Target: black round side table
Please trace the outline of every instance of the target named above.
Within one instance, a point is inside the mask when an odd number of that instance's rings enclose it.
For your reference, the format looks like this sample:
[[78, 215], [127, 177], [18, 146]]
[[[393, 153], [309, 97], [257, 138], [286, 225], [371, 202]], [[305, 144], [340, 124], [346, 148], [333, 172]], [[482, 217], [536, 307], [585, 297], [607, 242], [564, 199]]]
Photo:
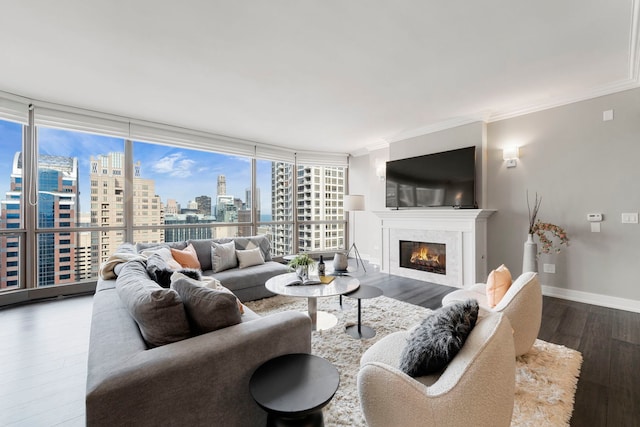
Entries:
[[358, 289], [345, 295], [346, 297], [358, 299], [358, 321], [357, 325], [351, 325], [346, 327], [346, 332], [354, 338], [359, 339], [373, 338], [376, 333], [374, 329], [361, 323], [361, 300], [364, 299], [375, 298], [382, 295], [383, 291], [377, 287], [361, 284]]
[[250, 392], [255, 402], [268, 413], [267, 427], [288, 427], [299, 426], [320, 427], [324, 426], [322, 409], [333, 397], [339, 386], [339, 372], [330, 362], [318, 356], [300, 353], [283, 355], [267, 361], [255, 370], [250, 380]]

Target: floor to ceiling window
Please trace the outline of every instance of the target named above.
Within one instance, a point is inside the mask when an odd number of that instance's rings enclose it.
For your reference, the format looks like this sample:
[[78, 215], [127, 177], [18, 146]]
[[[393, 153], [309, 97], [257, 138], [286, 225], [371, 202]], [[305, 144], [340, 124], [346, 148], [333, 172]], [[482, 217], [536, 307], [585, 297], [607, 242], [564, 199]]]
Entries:
[[[37, 184], [37, 210], [38, 286], [42, 287], [96, 279], [99, 265], [124, 241], [124, 143], [124, 139], [62, 129], [57, 129], [39, 126], [37, 130], [38, 153]], [[103, 227], [103, 231], [83, 231], [92, 227]], [[109, 177], [105, 180], [98, 181], [101, 177]]]
[[[165, 145], [139, 142], [134, 142], [133, 150], [134, 162], [133, 194], [134, 224], [134, 240], [141, 242], [165, 241], [170, 242], [197, 239], [220, 238], [252, 234], [252, 209], [251, 158]], [[152, 227], [157, 225], [165, 225], [165, 227]]]
[[297, 153], [245, 141], [146, 123], [131, 122], [98, 113], [46, 107], [31, 108], [28, 104], [9, 101], [0, 98], [0, 290], [33, 289], [43, 295], [51, 295], [60, 286], [89, 290], [98, 278], [99, 268], [123, 242], [167, 242], [265, 234], [271, 239], [273, 256], [280, 256], [297, 252], [325, 252], [345, 249], [342, 201], [346, 186], [346, 157], [342, 156], [341, 165], [322, 165], [322, 154], [312, 153], [302, 165], [297, 163]]

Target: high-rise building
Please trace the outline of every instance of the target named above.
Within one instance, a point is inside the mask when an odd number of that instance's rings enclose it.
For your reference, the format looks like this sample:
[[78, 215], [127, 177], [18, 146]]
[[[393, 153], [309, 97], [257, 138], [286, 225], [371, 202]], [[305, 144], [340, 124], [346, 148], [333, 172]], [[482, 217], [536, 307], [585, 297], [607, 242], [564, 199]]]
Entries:
[[[0, 201], [1, 208], [0, 213], [0, 225], [4, 228], [21, 228], [21, 205], [22, 183], [22, 162], [21, 153], [16, 153], [14, 157], [13, 165], [10, 177], [10, 189], [6, 194], [4, 200]], [[0, 289], [10, 288], [19, 287], [19, 236], [0, 235]]]
[[[112, 152], [106, 155], [99, 155], [90, 159], [91, 206], [91, 220], [93, 226], [124, 226], [124, 152]], [[164, 210], [159, 196], [155, 194], [155, 181], [141, 177], [141, 165], [139, 161], [134, 164], [133, 191], [134, 225], [164, 225]], [[97, 260], [96, 266], [105, 261], [117, 248], [123, 242], [124, 232], [119, 230], [95, 233], [92, 256]], [[163, 229], [134, 230], [134, 242], [164, 242], [164, 236]]]
[[[38, 228], [58, 228], [62, 232], [38, 234], [38, 249], [37, 257], [38, 279], [38, 286], [46, 286], [76, 282], [76, 233], [64, 232], [64, 228], [75, 226], [78, 197], [78, 181], [77, 158], [58, 156], [40, 155], [38, 159], [38, 195], [37, 200]], [[22, 152], [18, 152], [14, 155], [10, 183], [10, 189], [2, 203], [2, 221], [9, 228], [21, 228], [21, 199], [23, 171], [22, 164]], [[18, 237], [4, 236], [1, 247], [8, 249], [0, 254], [0, 288], [8, 288], [17, 285], [19, 270]]]
[[185, 224], [185, 227], [175, 228], [169, 228], [165, 230], [165, 242], [174, 242], [199, 239], [209, 239], [213, 237], [212, 228], [210, 227], [190, 227], [189, 224], [211, 224], [211, 217], [203, 216], [199, 214], [173, 214], [165, 216], [165, 224], [172, 225]]
[[217, 181], [217, 192], [216, 196], [221, 196], [226, 195], [226, 179], [225, 175], [219, 175]]
[[175, 215], [180, 213], [180, 206], [176, 201], [175, 199], [167, 199], [165, 210], [166, 215]]
[[198, 196], [195, 200], [197, 204], [197, 213], [203, 215], [207, 216], [211, 216], [211, 197], [204, 195], [200, 196]]
[[[342, 199], [345, 187], [344, 169], [339, 167], [309, 166], [299, 166], [297, 177], [297, 213], [298, 221], [339, 221], [343, 219]], [[299, 226], [299, 250], [304, 252], [317, 251], [337, 250], [344, 247], [344, 228], [338, 224], [308, 224]]]
[[[291, 164], [274, 162], [272, 168], [272, 211], [273, 221], [290, 221], [294, 213], [299, 222], [328, 221], [339, 221], [343, 219], [342, 199], [345, 188], [345, 176], [344, 169], [339, 167], [309, 166], [299, 166], [296, 174]], [[298, 236], [298, 251], [302, 252], [339, 250], [344, 247], [344, 228], [339, 224], [301, 224], [295, 232]], [[274, 252], [281, 254], [291, 253], [293, 249], [292, 233], [286, 230], [286, 226], [275, 227], [273, 239]], [[295, 177], [297, 202], [294, 210], [290, 187]]]
[[[272, 215], [271, 220], [275, 222], [292, 221], [294, 210], [292, 189], [295, 177], [295, 172], [294, 165], [290, 163], [278, 162], [272, 162], [272, 177], [271, 181], [272, 187], [271, 191]], [[284, 255], [293, 253], [293, 231], [290, 225], [277, 224], [272, 227], [272, 245], [273, 253], [279, 255]]]
[[[247, 188], [245, 191], [245, 196], [246, 200], [244, 204], [238, 210], [238, 222], [251, 222], [252, 218], [252, 207], [254, 199], [253, 200], [251, 189]], [[258, 231], [254, 232], [252, 226], [239, 226], [238, 229], [238, 236], [249, 236], [253, 234], [260, 234]], [[260, 189], [256, 188], [257, 211], [256, 212], [257, 220], [261, 221], [259, 199], [260, 193]]]

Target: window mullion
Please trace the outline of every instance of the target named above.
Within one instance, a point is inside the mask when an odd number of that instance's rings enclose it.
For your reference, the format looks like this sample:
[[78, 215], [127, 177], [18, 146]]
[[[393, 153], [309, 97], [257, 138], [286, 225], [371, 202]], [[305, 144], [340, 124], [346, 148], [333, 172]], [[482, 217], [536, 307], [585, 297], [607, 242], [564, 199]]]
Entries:
[[125, 184], [123, 201], [124, 215], [125, 231], [124, 242], [133, 242], [134, 209], [133, 202], [133, 180], [134, 176], [133, 155], [133, 142], [128, 139], [124, 141], [125, 147], [125, 166], [124, 170], [125, 176]]

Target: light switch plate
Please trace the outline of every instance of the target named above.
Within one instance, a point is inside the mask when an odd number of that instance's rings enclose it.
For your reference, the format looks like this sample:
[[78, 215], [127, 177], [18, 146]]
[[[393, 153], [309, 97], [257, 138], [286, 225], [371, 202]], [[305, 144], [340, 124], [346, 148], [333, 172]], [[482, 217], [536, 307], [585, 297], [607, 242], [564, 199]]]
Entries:
[[621, 222], [627, 224], [638, 224], [638, 213], [636, 212], [634, 213], [622, 213], [622, 215]]
[[545, 263], [544, 265], [543, 263], [543, 272], [548, 273], [555, 274], [555, 264], [549, 264]]

